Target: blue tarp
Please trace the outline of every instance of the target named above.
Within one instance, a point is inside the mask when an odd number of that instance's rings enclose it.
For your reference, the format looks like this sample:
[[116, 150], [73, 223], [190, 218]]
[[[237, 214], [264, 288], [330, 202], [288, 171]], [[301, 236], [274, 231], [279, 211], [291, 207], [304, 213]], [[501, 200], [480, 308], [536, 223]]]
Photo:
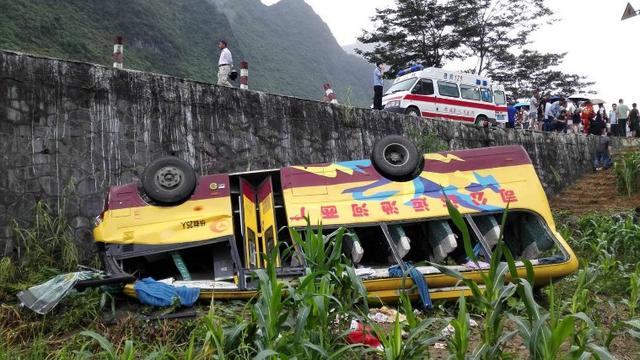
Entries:
[[[431, 300], [427, 283], [425, 280], [423, 275], [414, 267], [409, 263], [404, 263], [407, 267], [409, 276], [410, 276], [417, 288], [424, 309], [428, 310], [433, 308], [432, 302]], [[389, 268], [389, 277], [403, 277], [404, 275], [402, 268], [398, 265], [394, 265]]]
[[133, 284], [139, 301], [144, 304], [161, 307], [172, 305], [177, 297], [179, 300], [181, 305], [186, 306], [192, 306], [198, 298], [201, 290], [198, 288], [177, 287], [156, 281], [152, 278], [148, 277], [137, 281]]

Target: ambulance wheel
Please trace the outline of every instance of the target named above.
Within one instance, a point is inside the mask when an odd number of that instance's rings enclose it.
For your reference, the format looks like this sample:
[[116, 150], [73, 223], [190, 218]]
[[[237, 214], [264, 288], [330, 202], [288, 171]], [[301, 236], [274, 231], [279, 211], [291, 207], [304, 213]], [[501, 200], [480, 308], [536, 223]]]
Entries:
[[421, 115], [418, 108], [413, 107], [409, 107], [405, 112], [406, 115], [414, 117], [420, 117]]
[[424, 159], [413, 142], [399, 135], [389, 135], [375, 142], [371, 156], [371, 160], [374, 167], [381, 175], [388, 179], [395, 181], [408, 181], [412, 180], [420, 174], [424, 163]]
[[189, 198], [195, 189], [196, 185], [196, 174], [190, 164], [183, 160], [172, 156], [167, 156], [155, 160], [146, 166], [141, 179], [142, 190], [150, 199], [159, 204], [164, 205], [173, 205], [183, 202]]

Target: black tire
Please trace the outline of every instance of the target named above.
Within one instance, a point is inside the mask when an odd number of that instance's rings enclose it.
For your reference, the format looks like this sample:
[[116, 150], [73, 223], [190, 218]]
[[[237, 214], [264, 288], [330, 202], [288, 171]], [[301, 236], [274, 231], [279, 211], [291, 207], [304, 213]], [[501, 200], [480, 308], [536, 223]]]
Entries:
[[173, 205], [183, 202], [189, 198], [195, 189], [196, 185], [196, 174], [192, 167], [185, 161], [176, 157], [168, 156], [153, 160], [144, 170], [141, 180], [142, 189], [147, 196], [153, 201], [162, 205]]
[[413, 107], [409, 107], [405, 112], [406, 115], [411, 116], [417, 117], [421, 117], [421, 115], [418, 108]]
[[390, 135], [379, 140], [374, 143], [371, 159], [374, 168], [384, 177], [394, 181], [410, 181], [420, 174], [424, 163], [424, 159], [413, 142], [399, 135]]

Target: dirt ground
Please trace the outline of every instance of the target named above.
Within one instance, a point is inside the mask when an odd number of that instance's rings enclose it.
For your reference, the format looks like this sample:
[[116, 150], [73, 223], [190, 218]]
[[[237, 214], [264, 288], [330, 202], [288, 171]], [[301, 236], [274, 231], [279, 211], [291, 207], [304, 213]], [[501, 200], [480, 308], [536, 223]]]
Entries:
[[613, 168], [591, 173], [585, 175], [574, 184], [568, 187], [556, 197], [550, 199], [551, 209], [571, 212], [575, 215], [582, 215], [591, 212], [612, 212], [633, 209], [640, 206], [640, 194], [635, 194], [630, 197], [618, 194], [615, 174]]

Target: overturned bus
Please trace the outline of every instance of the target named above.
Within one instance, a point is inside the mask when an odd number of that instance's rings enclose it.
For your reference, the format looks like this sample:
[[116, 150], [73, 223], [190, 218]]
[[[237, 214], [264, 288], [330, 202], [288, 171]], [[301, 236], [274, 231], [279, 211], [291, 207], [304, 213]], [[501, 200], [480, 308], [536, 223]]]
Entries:
[[[487, 264], [470, 262], [465, 253], [461, 234], [448, 216], [446, 198], [460, 211], [471, 233], [473, 245], [483, 262], [489, 262], [500, 235], [500, 222], [505, 208], [510, 205], [502, 237], [515, 258], [519, 276], [525, 276], [524, 259], [532, 262], [537, 287], [577, 271], [578, 259], [556, 229], [544, 191], [527, 154], [520, 145], [445, 152], [421, 155], [410, 141], [399, 136], [388, 136], [375, 143], [371, 159], [288, 167], [272, 170], [198, 176], [186, 162], [174, 157], [165, 157], [148, 164], [139, 183], [111, 187], [94, 231], [108, 276], [114, 279], [156, 278], [171, 279], [174, 284], [200, 288], [200, 298], [247, 299], [257, 294], [251, 273], [266, 266], [265, 255], [283, 244], [291, 244], [289, 229], [304, 229], [309, 218], [312, 225], [321, 223], [323, 232], [328, 234], [343, 226], [348, 233], [343, 249], [361, 278], [371, 299], [395, 300], [403, 287], [410, 288], [414, 283], [390, 276], [389, 267], [411, 261], [425, 278], [432, 299], [456, 298], [471, 293], [454, 278], [440, 272], [435, 266], [419, 266], [428, 262], [444, 265], [481, 284], [481, 273]], [[293, 280], [304, 272], [304, 255], [299, 253], [287, 258], [276, 258], [279, 278]], [[128, 295], [137, 296], [130, 282], [122, 290]]]

